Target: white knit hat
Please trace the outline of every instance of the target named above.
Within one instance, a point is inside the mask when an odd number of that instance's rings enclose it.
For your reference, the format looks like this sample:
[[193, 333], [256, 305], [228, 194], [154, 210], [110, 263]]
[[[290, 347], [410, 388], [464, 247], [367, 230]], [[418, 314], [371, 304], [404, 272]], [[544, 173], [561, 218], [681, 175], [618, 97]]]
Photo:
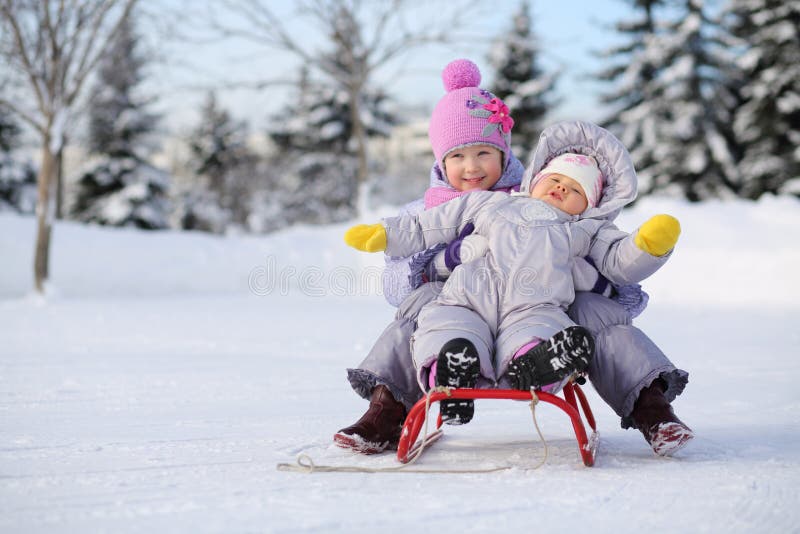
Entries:
[[603, 183], [603, 177], [595, 159], [590, 156], [572, 153], [564, 153], [551, 160], [534, 178], [533, 183], [537, 183], [542, 177], [551, 174], [561, 174], [574, 180], [581, 185], [587, 198], [589, 207], [595, 207], [601, 196]]

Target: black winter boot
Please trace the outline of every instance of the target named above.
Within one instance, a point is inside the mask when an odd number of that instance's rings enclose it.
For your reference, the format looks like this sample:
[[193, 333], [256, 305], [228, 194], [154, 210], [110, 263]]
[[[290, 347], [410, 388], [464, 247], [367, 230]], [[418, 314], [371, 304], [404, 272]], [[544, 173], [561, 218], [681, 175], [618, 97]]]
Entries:
[[338, 446], [364, 454], [376, 454], [388, 449], [396, 449], [399, 442], [400, 436], [406, 413], [405, 406], [396, 400], [385, 385], [377, 385], [372, 391], [369, 408], [355, 424], [340, 430], [334, 435], [334, 441]]
[[681, 421], [677, 417], [664, 395], [667, 386], [661, 378], [654, 381], [651, 385], [641, 390], [631, 415], [635, 427], [641, 432], [656, 454], [662, 456], [670, 456], [687, 444], [694, 436], [693, 431]]
[[[470, 341], [462, 338], [458, 338], [445, 343], [438, 356], [435, 380], [436, 386], [444, 386], [452, 388], [471, 388], [475, 386], [480, 373], [480, 365], [477, 351]], [[470, 422], [474, 414], [474, 400], [470, 399], [440, 400], [440, 414], [444, 423], [451, 425], [460, 425]]]
[[507, 375], [511, 382], [513, 388], [518, 390], [541, 389], [555, 394], [564, 386], [567, 380], [585, 371], [594, 355], [594, 339], [588, 330], [580, 326], [570, 326], [558, 332], [548, 339], [541, 342], [526, 352], [512, 360], [508, 367]]

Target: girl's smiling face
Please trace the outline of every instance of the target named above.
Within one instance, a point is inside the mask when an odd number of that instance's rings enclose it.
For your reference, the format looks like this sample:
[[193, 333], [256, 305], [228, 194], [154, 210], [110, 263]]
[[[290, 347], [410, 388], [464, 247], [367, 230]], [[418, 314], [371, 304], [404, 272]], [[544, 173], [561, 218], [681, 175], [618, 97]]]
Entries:
[[471, 145], [456, 149], [447, 154], [444, 159], [445, 173], [450, 184], [459, 191], [483, 190], [489, 190], [497, 183], [502, 175], [503, 153], [495, 147], [487, 145]]

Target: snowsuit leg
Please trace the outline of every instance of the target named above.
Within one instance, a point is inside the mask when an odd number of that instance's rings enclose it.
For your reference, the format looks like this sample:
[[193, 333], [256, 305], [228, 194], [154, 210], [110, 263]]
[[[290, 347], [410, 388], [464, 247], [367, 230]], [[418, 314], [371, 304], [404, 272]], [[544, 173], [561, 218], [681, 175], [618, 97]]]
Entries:
[[688, 373], [675, 367], [667, 357], [646, 334], [633, 325], [630, 314], [617, 302], [597, 294], [588, 292], [578, 292], [567, 313], [575, 322], [589, 330], [595, 338], [595, 354], [588, 370], [589, 379], [600, 396], [621, 418], [622, 428], [634, 426], [630, 415], [642, 389], [647, 387], [657, 378], [662, 378], [667, 384], [666, 398], [670, 402], [683, 391], [688, 381]]
[[480, 364], [480, 375], [476, 387], [494, 387], [495, 381], [492, 360], [493, 336], [489, 327], [480, 315], [465, 306], [445, 305], [436, 301], [424, 307], [419, 316], [419, 327], [412, 337], [412, 352], [420, 389], [425, 392], [428, 388], [428, 370], [438, 356], [441, 349], [448, 341], [458, 338], [463, 338], [472, 342], [478, 353]]
[[478, 388], [496, 387], [496, 378], [492, 362], [497, 331], [499, 304], [499, 294], [496, 277], [491, 276], [492, 272], [486, 265], [486, 256], [464, 264], [455, 269], [445, 284], [436, 300], [425, 306], [419, 314], [417, 330], [412, 337], [412, 352], [417, 373], [417, 378], [423, 391], [428, 389], [428, 369], [437, 358], [440, 351], [447, 342], [457, 338], [467, 339], [475, 346], [480, 362], [480, 375], [476, 384]]
[[378, 385], [385, 385], [396, 399], [404, 404], [408, 410], [423, 396], [419, 387], [411, 353], [411, 338], [416, 326], [417, 316], [424, 305], [434, 300], [441, 290], [443, 283], [437, 282], [424, 284], [412, 292], [399, 306], [395, 318], [381, 334], [364, 360], [355, 368], [347, 369], [348, 379], [353, 389], [363, 398], [369, 400], [373, 388]]

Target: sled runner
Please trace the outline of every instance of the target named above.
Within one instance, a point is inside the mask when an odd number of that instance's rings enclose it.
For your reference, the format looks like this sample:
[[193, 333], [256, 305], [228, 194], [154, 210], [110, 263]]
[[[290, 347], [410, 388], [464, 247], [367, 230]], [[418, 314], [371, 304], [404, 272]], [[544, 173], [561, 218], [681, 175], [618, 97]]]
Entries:
[[[428, 435], [424, 441], [416, 442], [426, 417], [426, 404], [430, 406], [444, 399], [503, 399], [532, 401], [531, 392], [511, 389], [481, 389], [459, 388], [450, 390], [450, 394], [443, 392], [431, 392], [429, 404], [424, 397], [414, 405], [409, 412], [404, 423], [397, 451], [397, 459], [405, 464], [415, 457], [420, 448], [436, 441], [442, 436], [442, 417], [437, 417], [437, 429]], [[545, 392], [535, 392], [538, 400], [555, 406], [563, 411], [570, 417], [584, 465], [588, 467], [593, 466], [596, 454], [598, 439], [595, 420], [585, 395], [578, 384], [570, 382], [566, 384], [563, 390], [564, 398]], [[588, 437], [583, 418], [592, 430], [592, 434]]]

